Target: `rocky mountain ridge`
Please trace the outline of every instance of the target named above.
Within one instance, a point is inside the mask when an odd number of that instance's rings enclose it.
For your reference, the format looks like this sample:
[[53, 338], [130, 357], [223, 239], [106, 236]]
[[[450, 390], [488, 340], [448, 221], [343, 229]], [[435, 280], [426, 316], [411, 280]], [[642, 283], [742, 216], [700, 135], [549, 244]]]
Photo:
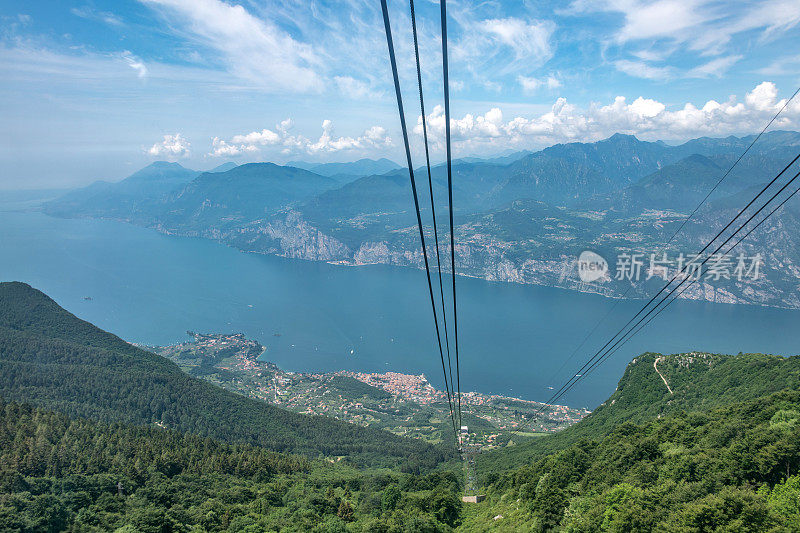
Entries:
[[[646, 272], [651, 254], [667, 252], [673, 260], [696, 253], [775, 171], [783, 166], [800, 143], [800, 133], [774, 131], [765, 135], [668, 246], [664, 245], [752, 138], [698, 139], [676, 146], [640, 141], [633, 136], [617, 135], [600, 142], [559, 145], [502, 163], [487, 161], [458, 161], [454, 166], [457, 273], [488, 280], [554, 286], [615, 297], [641, 297], [658, 289], [665, 281]], [[106, 199], [98, 204], [97, 191], [87, 188], [45, 205], [45, 211], [53, 215], [111, 218], [149, 227], [171, 234], [210, 238], [246, 251], [346, 265], [385, 264], [421, 268], [423, 264], [406, 171], [398, 170], [359, 178], [344, 184], [306, 170], [269, 164], [249, 164], [215, 174], [205, 173], [166, 194], [146, 193], [137, 201], [114, 199], [115, 192], [105, 190]], [[800, 308], [800, 211], [791, 202], [737, 250], [761, 259], [760, 279], [703, 279], [680, 296], [691, 299]], [[590, 283], [580, 280], [574, 262], [584, 249], [600, 254], [609, 264], [608, 276]], [[613, 270], [622, 256], [638, 254], [646, 273], [639, 280], [617, 279]], [[438, 201], [446, 197], [446, 170], [439, 165], [433, 169], [433, 187]], [[435, 254], [428, 199], [421, 198], [430, 255]], [[446, 205], [437, 205], [437, 220], [447, 220]], [[446, 238], [439, 253], [450, 254]]]

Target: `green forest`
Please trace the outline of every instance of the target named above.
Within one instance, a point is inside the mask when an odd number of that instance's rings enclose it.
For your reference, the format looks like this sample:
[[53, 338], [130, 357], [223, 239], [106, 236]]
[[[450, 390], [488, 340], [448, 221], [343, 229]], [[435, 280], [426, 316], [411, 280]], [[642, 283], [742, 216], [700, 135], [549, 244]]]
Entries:
[[[139, 349], [69, 314], [41, 292], [21, 283], [0, 283], [0, 531], [118, 531], [122, 532], [229, 531], [411, 532], [440, 531], [675, 532], [800, 532], [800, 357], [787, 358], [760, 354], [642, 354], [630, 363], [611, 397], [583, 421], [555, 435], [531, 439], [480, 456], [478, 466], [486, 502], [463, 504], [461, 464], [453, 450], [324, 418], [298, 415], [240, 396], [188, 375], [166, 359]], [[360, 382], [346, 382], [356, 395], [363, 393]]]
[[0, 389], [4, 398], [56, 410], [74, 417], [90, 418], [105, 422], [122, 422], [134, 424], [151, 424], [226, 441], [253, 444], [275, 451], [336, 458], [364, 466], [398, 467], [405, 472], [419, 472], [437, 465], [453, 452], [415, 440], [401, 438], [381, 430], [365, 428], [327, 418], [298, 415], [233, 393], [187, 375], [175, 364], [162, 357], [138, 348], [70, 314], [41, 292], [21, 283], [1, 283], [0, 288]]
[[456, 476], [450, 473], [433, 473], [422, 476], [389, 471], [364, 473], [350, 466], [293, 455], [270, 452], [255, 446], [230, 444], [168, 430], [121, 424], [106, 424], [70, 418], [60, 414], [15, 403], [1, 403], [0, 408], [0, 531], [107, 531], [136, 532], [211, 531], [448, 531], [458, 523], [461, 507]]
[[[537, 531], [556, 530], [574, 532], [609, 531], [718, 532], [800, 531], [800, 391], [783, 391], [755, 400], [704, 411], [678, 411], [642, 424], [622, 422], [602, 438], [586, 439], [509, 472], [491, 475], [489, 513], [505, 515], [506, 527], [516, 526]], [[477, 529], [485, 514], [474, 518], [468, 529]]]

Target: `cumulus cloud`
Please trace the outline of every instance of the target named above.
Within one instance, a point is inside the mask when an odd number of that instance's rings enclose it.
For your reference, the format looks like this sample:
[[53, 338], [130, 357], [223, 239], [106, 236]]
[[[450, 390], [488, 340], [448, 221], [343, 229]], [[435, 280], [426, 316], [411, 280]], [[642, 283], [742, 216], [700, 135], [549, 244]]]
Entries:
[[172, 159], [186, 157], [190, 154], [190, 144], [188, 140], [183, 137], [179, 132], [174, 135], [164, 135], [162, 142], [153, 144], [146, 152], [150, 155], [156, 157], [164, 157], [168, 159]]
[[212, 141], [212, 151], [208, 154], [215, 157], [224, 156], [233, 156], [259, 152], [262, 148], [271, 147], [276, 149], [282, 154], [303, 154], [312, 155], [324, 153], [333, 153], [345, 151], [359, 151], [364, 152], [384, 150], [392, 146], [392, 141], [383, 127], [373, 126], [365, 131], [359, 136], [337, 136], [334, 131], [333, 123], [329, 120], [323, 120], [322, 125], [322, 133], [318, 139], [313, 140], [299, 134], [291, 134], [293, 123], [288, 118], [277, 125], [274, 130], [266, 129], [245, 134], [235, 135], [228, 141], [215, 137]]
[[[529, 148], [549, 145], [560, 142], [600, 140], [618, 132], [636, 135], [644, 139], [686, 139], [704, 135], [717, 136], [756, 131], [762, 127], [787, 100], [778, 98], [777, 88], [770, 82], [763, 82], [745, 95], [744, 102], [739, 102], [734, 96], [723, 102], [710, 100], [700, 107], [688, 102], [681, 107], [671, 109], [657, 100], [639, 97], [631, 102], [621, 95], [606, 105], [594, 103], [583, 109], [571, 104], [564, 98], [558, 98], [548, 113], [532, 117], [516, 117], [506, 120], [500, 108], [494, 108], [482, 115], [467, 114], [459, 118], [451, 118], [451, 129], [456, 148], [462, 153], [488, 151], [512, 147]], [[430, 138], [435, 149], [441, 151], [443, 147], [445, 122], [443, 108], [438, 105], [427, 118]], [[800, 102], [793, 102], [773, 125], [777, 128], [797, 128], [800, 123]], [[422, 134], [421, 117], [413, 130], [418, 136]]]
[[140, 0], [175, 17], [181, 24], [188, 37], [222, 55], [225, 59], [225, 64], [233, 75], [257, 84], [264, 89], [298, 92], [320, 92], [323, 87], [323, 82], [317, 71], [322, 61], [310, 45], [300, 42], [269, 20], [257, 18], [240, 5], [230, 4], [220, 0]]
[[[702, 104], [688, 103], [676, 106], [641, 96], [634, 99], [618, 96], [609, 102], [597, 102], [581, 107], [569, 102], [564, 98], [557, 98], [548, 111], [536, 116], [506, 116], [500, 107], [494, 107], [482, 114], [468, 113], [451, 119], [451, 131], [456, 153], [464, 155], [496, 152], [507, 148], [525, 149], [538, 148], [561, 142], [590, 142], [606, 138], [615, 133], [631, 134], [646, 140], [666, 139], [681, 140], [702, 136], [721, 136], [758, 131], [787, 101], [779, 97], [778, 89], [772, 82], [763, 82], [740, 98], [733, 96], [719, 100], [709, 100]], [[293, 122], [286, 120], [273, 127], [212, 140], [211, 156], [228, 157], [252, 154], [277, 155], [317, 155], [345, 152], [375, 156], [384, 155], [395, 146], [382, 126], [373, 126], [357, 136], [337, 136], [330, 120], [322, 121], [322, 131], [317, 139], [293, 132]], [[445, 122], [443, 106], [437, 105], [427, 117], [428, 131], [432, 149], [441, 154], [444, 150]], [[790, 129], [800, 127], [800, 101], [793, 102], [774, 123], [774, 128]], [[413, 130], [418, 142], [422, 136], [422, 120], [419, 116]]]

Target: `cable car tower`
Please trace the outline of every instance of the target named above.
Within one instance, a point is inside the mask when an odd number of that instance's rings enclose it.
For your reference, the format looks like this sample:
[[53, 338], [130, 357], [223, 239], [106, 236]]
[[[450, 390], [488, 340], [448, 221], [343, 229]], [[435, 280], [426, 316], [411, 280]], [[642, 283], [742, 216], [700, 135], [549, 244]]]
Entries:
[[466, 503], [480, 503], [485, 499], [485, 495], [480, 494], [477, 470], [476, 459], [481, 450], [480, 444], [468, 442], [468, 426], [461, 426], [460, 435], [460, 441], [461, 455], [464, 466], [464, 494], [461, 500]]

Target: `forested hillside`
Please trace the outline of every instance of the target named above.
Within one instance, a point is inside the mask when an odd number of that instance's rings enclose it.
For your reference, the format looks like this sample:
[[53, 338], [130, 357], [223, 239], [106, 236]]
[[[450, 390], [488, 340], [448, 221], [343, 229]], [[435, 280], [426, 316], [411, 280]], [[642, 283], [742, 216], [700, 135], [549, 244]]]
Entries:
[[14, 403], [0, 401], [0, 531], [113, 531], [155, 533], [178, 531], [447, 531], [458, 522], [461, 505], [456, 478], [452, 474], [408, 475], [398, 473], [364, 474], [348, 466], [270, 452], [257, 447], [224, 444], [217, 441], [157, 428], [90, 422]]
[[420, 441], [401, 438], [380, 430], [364, 428], [326, 418], [299, 415], [224, 390], [189, 376], [173, 363], [155, 354], [142, 350], [71, 315], [42, 293], [23, 283], [1, 283], [0, 288], [0, 394], [8, 401], [24, 402], [62, 412], [70, 416], [90, 418], [101, 421], [160, 426], [220, 440], [261, 446], [271, 450], [339, 458], [364, 465], [397, 466], [409, 471], [431, 468], [444, 459], [444, 452]]
[[520, 530], [586, 532], [606, 531], [721, 532], [800, 531], [800, 392], [792, 390], [705, 411], [677, 411], [641, 424], [621, 422], [606, 434], [584, 440], [494, 479], [489, 489], [490, 498], [484, 509], [476, 510], [464, 524], [467, 530], [486, 530], [491, 516], [503, 516], [494, 521], [497, 529], [508, 531]]
[[[670, 409], [668, 413], [636, 424], [623, 420], [594, 438], [586, 438], [533, 461], [521, 461], [513, 471], [488, 476], [488, 501], [471, 506], [459, 503], [459, 477], [446, 471], [423, 476], [394, 473], [363, 473], [343, 464], [278, 453], [247, 445], [233, 445], [161, 428], [99, 423], [0, 400], [0, 529], [9, 531], [112, 530], [151, 532], [174, 531], [450, 531], [452, 527], [460, 531], [681, 532], [791, 532], [800, 530], [800, 391], [790, 390], [703, 410]], [[732, 365], [729, 383], [746, 377], [745, 366]], [[626, 388], [630, 393], [643, 374], [632, 372]], [[715, 394], [697, 394], [710, 400]]]
[[[486, 471], [500, 472], [562, 449], [580, 440], [602, 438], [623, 423], [643, 423], [672, 413], [706, 411], [744, 401], [749, 401], [785, 390], [800, 390], [800, 356], [784, 357], [760, 354], [729, 355], [698, 353], [666, 355], [646, 353], [634, 359], [627, 367], [614, 393], [601, 405], [579, 423], [555, 435], [533, 440], [502, 451], [483, 454], [481, 467]], [[671, 389], [670, 393], [655, 368], [666, 378]]]

